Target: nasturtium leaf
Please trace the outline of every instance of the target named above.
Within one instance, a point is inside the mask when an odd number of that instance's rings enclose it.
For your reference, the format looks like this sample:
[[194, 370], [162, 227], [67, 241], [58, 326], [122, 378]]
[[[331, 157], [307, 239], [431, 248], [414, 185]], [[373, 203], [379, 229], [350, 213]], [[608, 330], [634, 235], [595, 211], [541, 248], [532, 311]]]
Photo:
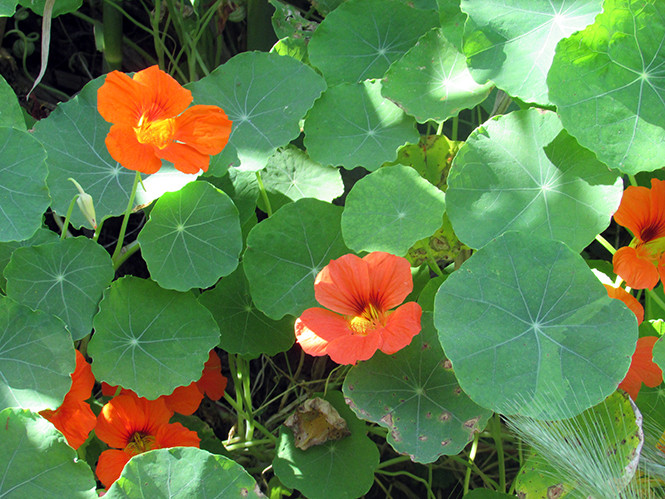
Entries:
[[221, 280], [214, 289], [202, 293], [197, 300], [212, 313], [220, 329], [220, 338], [219, 347], [231, 354], [258, 356], [261, 354], [272, 355], [288, 350], [295, 342], [294, 323], [292, 318], [286, 317], [278, 321], [269, 319], [253, 305], [248, 282], [242, 268], [239, 268], [230, 275]]
[[665, 154], [665, 91], [662, 85], [662, 66], [665, 55], [665, 4], [659, 1], [637, 2], [626, 0], [606, 0], [603, 4], [603, 13], [598, 16], [594, 24], [560, 42], [547, 79], [550, 99], [556, 106], [565, 127], [584, 146], [595, 152], [600, 160], [610, 167], [631, 174], [643, 171], [652, 171], [662, 167]]
[[413, 461], [424, 463], [434, 462], [442, 455], [456, 455], [473, 439], [474, 433], [483, 431], [492, 412], [475, 404], [461, 389], [439, 343], [431, 313], [424, 313], [421, 320], [422, 330], [407, 347], [390, 356], [378, 352], [369, 360], [353, 367], [345, 379], [343, 390], [348, 404], [359, 417], [376, 423], [391, 430], [386, 439], [397, 453], [409, 455]]
[[[124, 168], [111, 157], [105, 145], [105, 138], [109, 131], [111, 124], [105, 121], [97, 111], [97, 90], [103, 83], [103, 77], [94, 80], [87, 84], [76, 97], [65, 103], [61, 103], [47, 118], [39, 121], [35, 126], [33, 136], [41, 141], [47, 153], [48, 175], [47, 181], [53, 201], [51, 207], [58, 214], [64, 217], [72, 200], [79, 192], [69, 178], [75, 179], [88, 194], [92, 196], [99, 224], [106, 217], [123, 214], [126, 209], [136, 172]], [[78, 208], [72, 211], [71, 224], [77, 227], [84, 225], [90, 228], [89, 224]]]
[[305, 122], [305, 144], [310, 157], [314, 160], [325, 165], [341, 165], [350, 170], [360, 165], [371, 171], [376, 170], [385, 162], [395, 160], [398, 148], [407, 142], [414, 143], [418, 141], [419, 135], [415, 127], [415, 120], [396, 105], [381, 96], [381, 83], [377, 81], [366, 81], [361, 83], [337, 85], [328, 89], [314, 105]]
[[101, 245], [85, 237], [75, 237], [48, 244], [19, 248], [14, 252], [4, 272], [7, 283], [7, 296], [35, 310], [40, 310], [58, 317], [67, 325], [73, 340], [79, 340], [91, 333], [94, 316], [97, 312], [103, 291], [111, 282], [114, 276], [113, 265], [109, 254]]
[[254, 479], [238, 464], [231, 459], [192, 447], [174, 447], [154, 450], [134, 456], [125, 466], [120, 477], [111, 487], [105, 496], [109, 499], [133, 499], [156, 498], [181, 499], [254, 499], [265, 498]]
[[437, 0], [440, 23], [444, 37], [459, 51], [463, 52], [463, 36], [466, 22], [468, 18], [467, 14], [461, 11], [460, 4], [460, 0]]
[[266, 169], [260, 173], [273, 211], [275, 211], [288, 202], [308, 197], [330, 202], [344, 193], [344, 186], [338, 169], [328, 166], [324, 166], [311, 159], [306, 152], [290, 145], [280, 149], [269, 159]]
[[239, 218], [241, 226], [245, 224], [252, 216], [255, 216], [257, 199], [259, 195], [259, 190], [256, 172], [248, 172], [239, 170], [231, 167], [223, 177], [213, 177], [209, 176], [205, 179], [219, 189], [225, 192], [232, 200], [239, 212]]
[[[64, 14], [76, 11], [82, 6], [82, 0], [59, 0], [53, 6], [52, 18]], [[43, 16], [46, 3], [47, 0], [19, 0], [19, 4], [30, 9], [39, 16]]]
[[446, 206], [444, 193], [425, 180], [411, 167], [399, 165], [382, 168], [358, 181], [348, 195], [342, 217], [342, 233], [347, 246], [357, 252], [383, 251], [402, 256], [419, 240], [433, 234], [441, 225]]
[[491, 80], [508, 94], [524, 101], [549, 104], [546, 78], [553, 59], [557, 42], [592, 23], [595, 17], [602, 9], [602, 0], [511, 0], [507, 2], [477, 2], [469, 0], [462, 0], [461, 8], [473, 22], [473, 27], [464, 33], [464, 49], [472, 76], [480, 83]]
[[0, 0], [0, 17], [11, 17], [15, 13], [16, 7], [18, 3], [18, 0]]
[[324, 17], [344, 2], [349, 0], [311, 0], [312, 6]]
[[156, 203], [150, 214], [150, 218], [138, 236], [142, 254], [152, 278], [163, 288], [184, 291], [194, 288], [206, 288], [215, 284], [220, 277], [230, 274], [238, 265], [238, 258], [242, 248], [242, 239], [238, 211], [228, 195], [204, 181], [190, 183], [177, 192], [164, 194]]
[[[12, 127], [23, 130], [26, 130], [26, 125], [16, 94], [13, 89], [0, 74], [0, 102], [3, 102], [3, 106], [0, 110], [0, 127]], [[0, 3], [0, 17], [2, 17], [2, 3]]]
[[212, 104], [220, 106], [234, 123], [229, 142], [223, 151], [212, 159], [209, 171], [211, 175], [222, 176], [230, 165], [246, 170], [258, 171], [264, 167], [268, 159], [279, 147], [287, 144], [300, 134], [299, 122], [326, 88], [325, 81], [310, 67], [292, 58], [274, 53], [246, 52], [237, 55], [207, 76], [188, 86], [194, 97], [194, 104]]
[[533, 109], [529, 109], [497, 117], [474, 131], [456, 156], [448, 179], [447, 202], [448, 214], [456, 233], [463, 242], [473, 248], [480, 248], [499, 235], [509, 230], [516, 230], [565, 242], [574, 250], [579, 252], [607, 227], [621, 200], [623, 189], [621, 178], [598, 161], [593, 153], [583, 148], [563, 128], [555, 113]]
[[379, 453], [377, 447], [368, 436], [365, 423], [357, 418], [345, 403], [341, 392], [329, 391], [324, 399], [331, 403], [348, 425], [351, 435], [338, 440], [330, 440], [320, 445], [313, 446], [304, 451], [295, 447], [293, 432], [284, 426], [280, 427], [280, 438], [276, 456], [273, 462], [273, 470], [282, 483], [288, 487], [297, 489], [310, 499], [355, 499], [368, 492], [372, 485], [375, 470], [379, 463]]
[[163, 161], [162, 166], [158, 172], [149, 175], [138, 185], [134, 204], [137, 206], [145, 206], [160, 198], [165, 193], [178, 191], [188, 184], [197, 180], [200, 174], [186, 174], [179, 171], [169, 162]]
[[2, 475], [0, 482], [0, 497], [8, 499], [34, 498], [45, 499], [90, 499], [97, 498], [95, 478], [89, 466], [82, 460], [78, 459], [77, 452], [68, 445], [63, 435], [47, 421], [33, 412], [16, 408], [8, 408], [0, 411], [0, 418], [2, 422], [2, 451], [0, 455], [0, 471]]
[[309, 64], [309, 57], [307, 48], [310, 39], [306, 38], [286, 37], [281, 39], [271, 48], [270, 52], [275, 53], [281, 56], [287, 56], [297, 60], [305, 64]]
[[[648, 387], [643, 384], [640, 390], [636, 403], [646, 421], [653, 423], [651, 429], [653, 433], [653, 428], [665, 428], [665, 388], [662, 384], [653, 388]], [[659, 439], [662, 433], [658, 432], [658, 434], [651, 436]]]
[[465, 499], [514, 499], [515, 496], [501, 492], [495, 491], [490, 489], [482, 488], [478, 488], [469, 491], [465, 496], [464, 495]]
[[305, 19], [302, 15], [301, 11], [294, 6], [279, 0], [269, 0], [270, 4], [276, 9], [272, 16], [272, 26], [278, 38], [292, 37], [306, 40], [310, 38], [312, 33], [316, 30], [319, 23]]
[[0, 379], [0, 408], [19, 407], [38, 411], [49, 408], [54, 409], [60, 405], [71, 386], [71, 374], [75, 367], [75, 358], [70, 335], [62, 321], [52, 315], [38, 311], [36, 312], [6, 297], [0, 296]]
[[438, 17], [435, 11], [418, 10], [397, 0], [349, 0], [341, 5], [327, 16], [312, 36], [308, 48], [311, 64], [322, 72], [328, 84], [351, 83], [374, 78], [382, 78], [389, 66], [411, 48], [424, 33], [438, 25]]
[[637, 340], [637, 325], [635, 315], [617, 300], [609, 298], [605, 289], [580, 256], [563, 243], [518, 232], [507, 232], [480, 249], [442, 284], [435, 300], [434, 319], [444, 351], [453, 364], [456, 376], [465, 392], [479, 405], [504, 413], [519, 412], [528, 416], [552, 419], [571, 417], [598, 403], [614, 391], [627, 372]]
[[441, 122], [458, 115], [461, 110], [473, 107], [486, 99], [494, 85], [490, 82], [480, 85], [474, 81], [467, 67], [465, 56], [446, 39], [441, 28], [437, 28], [428, 32], [398, 61], [391, 66], [384, 77], [382, 92], [383, 96], [397, 103], [409, 114], [415, 116], [420, 123], [430, 120]]
[[8, 127], [0, 127], [0, 242], [18, 241], [29, 239], [37, 230], [41, 226], [43, 213], [47, 209], [51, 202], [46, 182], [46, 178], [49, 172], [45, 162], [46, 152], [40, 143], [31, 134], [26, 131]]
[[6, 289], [6, 279], [2, 273], [9, 262], [14, 251], [20, 247], [27, 247], [56, 242], [59, 238], [55, 232], [44, 228], [39, 228], [30, 239], [22, 240], [24, 241], [0, 243], [0, 290], [5, 291]]
[[665, 341], [662, 336], [655, 343], [652, 351], [653, 353], [653, 362], [665, 373]]
[[298, 317], [306, 308], [318, 306], [314, 296], [314, 281], [316, 276], [330, 261], [350, 252], [343, 242], [340, 225], [342, 208], [319, 200], [306, 198], [284, 206], [271, 217], [258, 224], [251, 230], [247, 239], [247, 248], [243, 260], [243, 267], [250, 285], [251, 295], [257, 308], [272, 319], [278, 320], [288, 314]]
[[186, 385], [200, 378], [203, 365], [208, 359], [209, 351], [215, 347], [219, 340], [219, 330], [209, 311], [197, 302], [193, 294], [162, 289], [155, 282], [129, 276], [116, 281], [105, 291], [98, 315], [94, 319], [95, 334], [89, 344], [88, 353], [93, 359], [93, 372], [97, 381], [104, 381], [113, 386], [119, 385], [149, 399], [155, 399], [164, 394], [171, 394], [176, 387]]
[[399, 149], [397, 159], [394, 164], [399, 164], [411, 166], [425, 179], [445, 192], [447, 188], [447, 179], [452, 162], [463, 142], [459, 141], [451, 141], [444, 135], [431, 135], [427, 136], [421, 136], [417, 144], [406, 144]]

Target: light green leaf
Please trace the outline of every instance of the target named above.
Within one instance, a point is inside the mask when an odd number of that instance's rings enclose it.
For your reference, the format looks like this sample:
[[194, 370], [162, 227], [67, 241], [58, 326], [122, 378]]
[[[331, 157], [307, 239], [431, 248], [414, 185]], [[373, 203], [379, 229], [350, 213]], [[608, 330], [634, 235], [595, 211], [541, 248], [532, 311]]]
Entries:
[[250, 285], [251, 293], [256, 307], [272, 319], [278, 320], [288, 314], [298, 317], [306, 308], [318, 306], [314, 296], [314, 280], [317, 275], [330, 261], [350, 252], [343, 242], [340, 227], [342, 208], [318, 200], [306, 198], [284, 206], [271, 217], [258, 224], [251, 230], [247, 239], [247, 249], [244, 255], [243, 266]]
[[461, 110], [471, 108], [486, 99], [494, 85], [490, 82], [480, 85], [475, 82], [467, 68], [465, 56], [456, 49], [445, 37], [442, 29], [438, 28], [428, 32], [398, 61], [393, 64], [386, 74], [383, 83], [382, 95], [398, 104], [409, 114], [415, 116], [420, 123], [430, 120], [441, 122], [458, 115]]
[[[58, 0], [53, 7], [52, 17], [56, 17], [62, 14], [73, 12], [79, 9], [83, 3], [82, 0]], [[19, 0], [19, 4], [30, 9], [39, 16], [43, 16], [46, 0]]]
[[637, 339], [637, 325], [635, 315], [617, 300], [609, 298], [605, 289], [580, 256], [563, 243], [509, 231], [481, 248], [442, 284], [436, 297], [434, 315], [441, 343], [454, 368], [456, 376], [465, 392], [479, 405], [500, 412], [521, 414], [538, 418], [557, 419], [571, 417], [598, 403], [614, 391], [627, 372]]
[[97, 498], [95, 479], [89, 466], [77, 457], [76, 451], [69, 446], [63, 436], [47, 421], [31, 411], [9, 408], [0, 412], [3, 430], [2, 439], [2, 451], [0, 455], [0, 468], [3, 478], [0, 482], [0, 497], [8, 499], [38, 498], [43, 499], [90, 499]]
[[[22, 130], [26, 130], [26, 124], [16, 94], [13, 89], [0, 74], [0, 102], [3, 102], [3, 106], [0, 110], [0, 127], [13, 127]], [[0, 17], [3, 17], [3, 6], [1, 1], [0, 4]], [[10, 16], [13, 14], [7, 14]]]
[[286, 317], [278, 321], [271, 320], [256, 308], [253, 303], [248, 281], [241, 267], [230, 275], [220, 281], [214, 289], [202, 293], [198, 299], [212, 314], [220, 328], [220, 340], [219, 347], [232, 354], [257, 356], [261, 354], [272, 355], [288, 350], [295, 342], [294, 322], [291, 317]]
[[598, 161], [594, 154], [580, 146], [563, 128], [555, 113], [530, 109], [496, 117], [474, 131], [455, 157], [448, 181], [447, 200], [448, 214], [456, 233], [463, 242], [473, 248], [480, 248], [496, 237], [509, 230], [519, 230], [529, 234], [562, 241], [579, 253], [601, 232], [609, 225], [611, 216], [617, 209], [623, 193], [623, 184], [621, 178]]
[[175, 447], [154, 450], [140, 454], [132, 458], [125, 466], [120, 477], [111, 487], [105, 497], [109, 499], [143, 499], [147, 498], [190, 499], [226, 499], [265, 498], [255, 481], [241, 466], [230, 459], [194, 447]]
[[435, 11], [418, 10], [396, 0], [349, 0], [341, 5], [327, 16], [312, 36], [308, 49], [311, 63], [322, 72], [328, 84], [351, 83], [374, 78], [382, 78], [391, 63], [397, 60], [413, 46], [420, 37], [430, 29], [438, 25], [438, 17]]
[[652, 351], [653, 355], [653, 362], [658, 365], [659, 368], [665, 373], [665, 341], [661, 336], [655, 343]]
[[56, 242], [59, 238], [56, 233], [48, 229], [41, 228], [29, 239], [17, 242], [0, 243], [0, 290], [5, 291], [6, 289], [6, 280], [2, 273], [9, 262], [14, 251], [20, 247], [27, 247], [50, 243]]
[[483, 431], [492, 412], [475, 404], [461, 389], [439, 343], [431, 313], [424, 313], [421, 320], [422, 330], [407, 347], [390, 356], [378, 352], [369, 360], [353, 367], [345, 379], [343, 390], [348, 404], [359, 417], [376, 423], [391, 430], [386, 439], [397, 453], [409, 455], [413, 461], [424, 463], [434, 462], [442, 455], [456, 455], [473, 439], [474, 433]]
[[399, 165], [382, 168], [358, 181], [347, 197], [342, 218], [342, 230], [345, 243], [356, 252], [367, 251], [383, 251], [402, 256], [418, 241], [433, 234], [441, 225], [446, 206], [444, 193], [425, 180], [411, 167]]
[[459, 51], [463, 53], [463, 37], [465, 26], [468, 18], [467, 14], [462, 12], [460, 6], [460, 0], [437, 0], [440, 22], [444, 37]]
[[89, 344], [88, 353], [93, 359], [93, 372], [97, 381], [104, 381], [113, 386], [119, 385], [149, 399], [155, 399], [164, 394], [170, 394], [176, 387], [186, 385], [200, 378], [204, 363], [208, 360], [209, 351], [215, 347], [219, 340], [219, 329], [207, 309], [198, 303], [192, 294], [165, 290], [152, 281], [131, 277], [125, 277], [116, 281], [105, 291], [98, 315], [94, 319], [95, 334]]
[[304, 451], [295, 447], [293, 432], [281, 425], [279, 446], [272, 467], [282, 483], [288, 487], [297, 489], [310, 499], [355, 499], [368, 492], [373, 482], [374, 472], [379, 463], [379, 453], [376, 445], [367, 436], [366, 424], [358, 419], [344, 402], [341, 392], [329, 391], [324, 399], [331, 403], [348, 425], [351, 435], [338, 440], [330, 440], [320, 445], [313, 446]]
[[281, 146], [286, 145], [300, 134], [299, 122], [326, 88], [324, 80], [311, 68], [292, 58], [274, 53], [244, 52], [236, 56], [204, 78], [188, 86], [194, 97], [194, 104], [212, 104], [220, 106], [234, 123], [229, 141], [223, 152], [212, 159], [209, 174], [221, 177], [231, 165], [253, 171], [262, 169], [271, 155]]
[[245, 224], [251, 217], [255, 215], [257, 199], [259, 195], [259, 190], [257, 178], [255, 172], [248, 172], [239, 170], [236, 168], [230, 168], [228, 172], [222, 177], [206, 177], [206, 180], [219, 189], [225, 192], [232, 200], [239, 212], [239, 218], [241, 226]]
[[70, 374], [75, 369], [75, 359], [70, 335], [62, 321], [51, 315], [41, 312], [36, 312], [5, 297], [0, 296], [0, 373], [2, 373], [0, 384], [0, 408], [19, 407], [38, 411], [49, 408], [54, 409], [60, 405], [71, 386]]
[[100, 245], [85, 237], [75, 237], [49, 244], [20, 248], [15, 251], [4, 272], [7, 282], [7, 296], [35, 310], [41, 310], [60, 318], [67, 326], [74, 341], [79, 340], [91, 333], [93, 317], [97, 312], [98, 304], [102, 297], [103, 290], [110, 284], [114, 276], [113, 264], [107, 251]]
[[522, 101], [549, 104], [546, 77], [553, 59], [556, 45], [558, 41], [587, 26], [602, 9], [602, 0], [510, 0], [503, 2], [477, 2], [469, 0], [461, 0], [461, 8], [475, 24], [464, 33], [464, 49], [472, 75], [479, 84], [491, 80], [509, 95], [519, 97]]
[[0, 241], [4, 242], [25, 240], [30, 238], [42, 224], [42, 217], [51, 202], [45, 180], [48, 174], [48, 170], [45, 162], [46, 152], [39, 142], [29, 132], [7, 127], [0, 127]]
[[325, 165], [341, 165], [350, 170], [360, 165], [371, 171], [376, 169], [386, 162], [395, 160], [398, 148], [408, 142], [418, 142], [419, 135], [415, 127], [415, 120], [407, 115], [396, 105], [381, 96], [381, 83], [377, 81], [366, 81], [361, 83], [339, 85], [329, 88], [315, 104], [309, 114], [305, 123], [305, 144], [311, 158]]
[[631, 174], [643, 171], [652, 171], [662, 167], [665, 154], [665, 91], [662, 84], [662, 65], [665, 58], [665, 4], [659, 1], [637, 2], [626, 0], [605, 0], [602, 12], [592, 26], [560, 42], [547, 81], [551, 99], [556, 105], [565, 128], [584, 146], [596, 153], [599, 159], [610, 167]]
[[14, 15], [18, 1], [19, 0], [0, 0], [0, 17], [10, 17]]
[[238, 211], [229, 197], [206, 182], [191, 182], [178, 192], [164, 194], [157, 202], [150, 214], [150, 219], [137, 237], [152, 278], [164, 288], [185, 291], [194, 288], [206, 288], [214, 285], [220, 277], [230, 274], [238, 266], [238, 258], [242, 248], [242, 239]]

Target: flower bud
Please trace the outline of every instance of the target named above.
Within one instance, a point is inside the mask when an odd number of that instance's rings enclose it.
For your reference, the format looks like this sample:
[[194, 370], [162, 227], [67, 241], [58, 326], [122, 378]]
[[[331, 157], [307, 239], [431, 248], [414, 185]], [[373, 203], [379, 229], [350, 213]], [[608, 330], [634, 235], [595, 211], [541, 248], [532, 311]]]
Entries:
[[94, 206], [92, 197], [84, 191], [78, 182], [72, 178], [68, 178], [68, 180], [72, 181], [75, 185], [79, 192], [77, 200], [77, 204], [82, 213], [87, 220], [92, 226], [95, 230], [97, 227], [96, 218]]

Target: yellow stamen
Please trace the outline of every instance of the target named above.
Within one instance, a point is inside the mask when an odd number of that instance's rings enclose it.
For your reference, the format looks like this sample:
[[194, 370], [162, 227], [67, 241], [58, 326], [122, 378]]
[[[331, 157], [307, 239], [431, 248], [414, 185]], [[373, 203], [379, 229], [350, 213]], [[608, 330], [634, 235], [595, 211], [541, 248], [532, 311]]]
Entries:
[[378, 309], [373, 304], [368, 304], [361, 314], [362, 315], [351, 317], [349, 321], [349, 326], [355, 335], [365, 336], [372, 330], [385, 326], [385, 320], [388, 315]]
[[143, 144], [149, 144], [159, 148], [163, 149], [172, 143], [175, 132], [175, 120], [172, 118], [160, 120], [150, 121], [145, 120], [143, 115], [134, 129], [138, 141]]
[[132, 436], [128, 444], [124, 450], [134, 454], [139, 454], [147, 451], [152, 449], [155, 443], [155, 437], [150, 435], [144, 435], [136, 431]]

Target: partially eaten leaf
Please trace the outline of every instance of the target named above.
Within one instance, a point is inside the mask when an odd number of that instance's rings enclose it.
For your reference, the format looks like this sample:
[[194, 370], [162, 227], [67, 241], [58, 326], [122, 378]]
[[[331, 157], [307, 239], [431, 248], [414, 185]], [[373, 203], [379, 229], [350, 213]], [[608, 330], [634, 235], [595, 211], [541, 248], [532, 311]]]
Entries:
[[294, 434], [295, 446], [302, 450], [307, 450], [310, 446], [320, 445], [330, 440], [339, 440], [351, 434], [345, 421], [330, 403], [317, 397], [306, 401], [297, 408], [295, 412], [285, 421], [284, 425], [291, 429]]

